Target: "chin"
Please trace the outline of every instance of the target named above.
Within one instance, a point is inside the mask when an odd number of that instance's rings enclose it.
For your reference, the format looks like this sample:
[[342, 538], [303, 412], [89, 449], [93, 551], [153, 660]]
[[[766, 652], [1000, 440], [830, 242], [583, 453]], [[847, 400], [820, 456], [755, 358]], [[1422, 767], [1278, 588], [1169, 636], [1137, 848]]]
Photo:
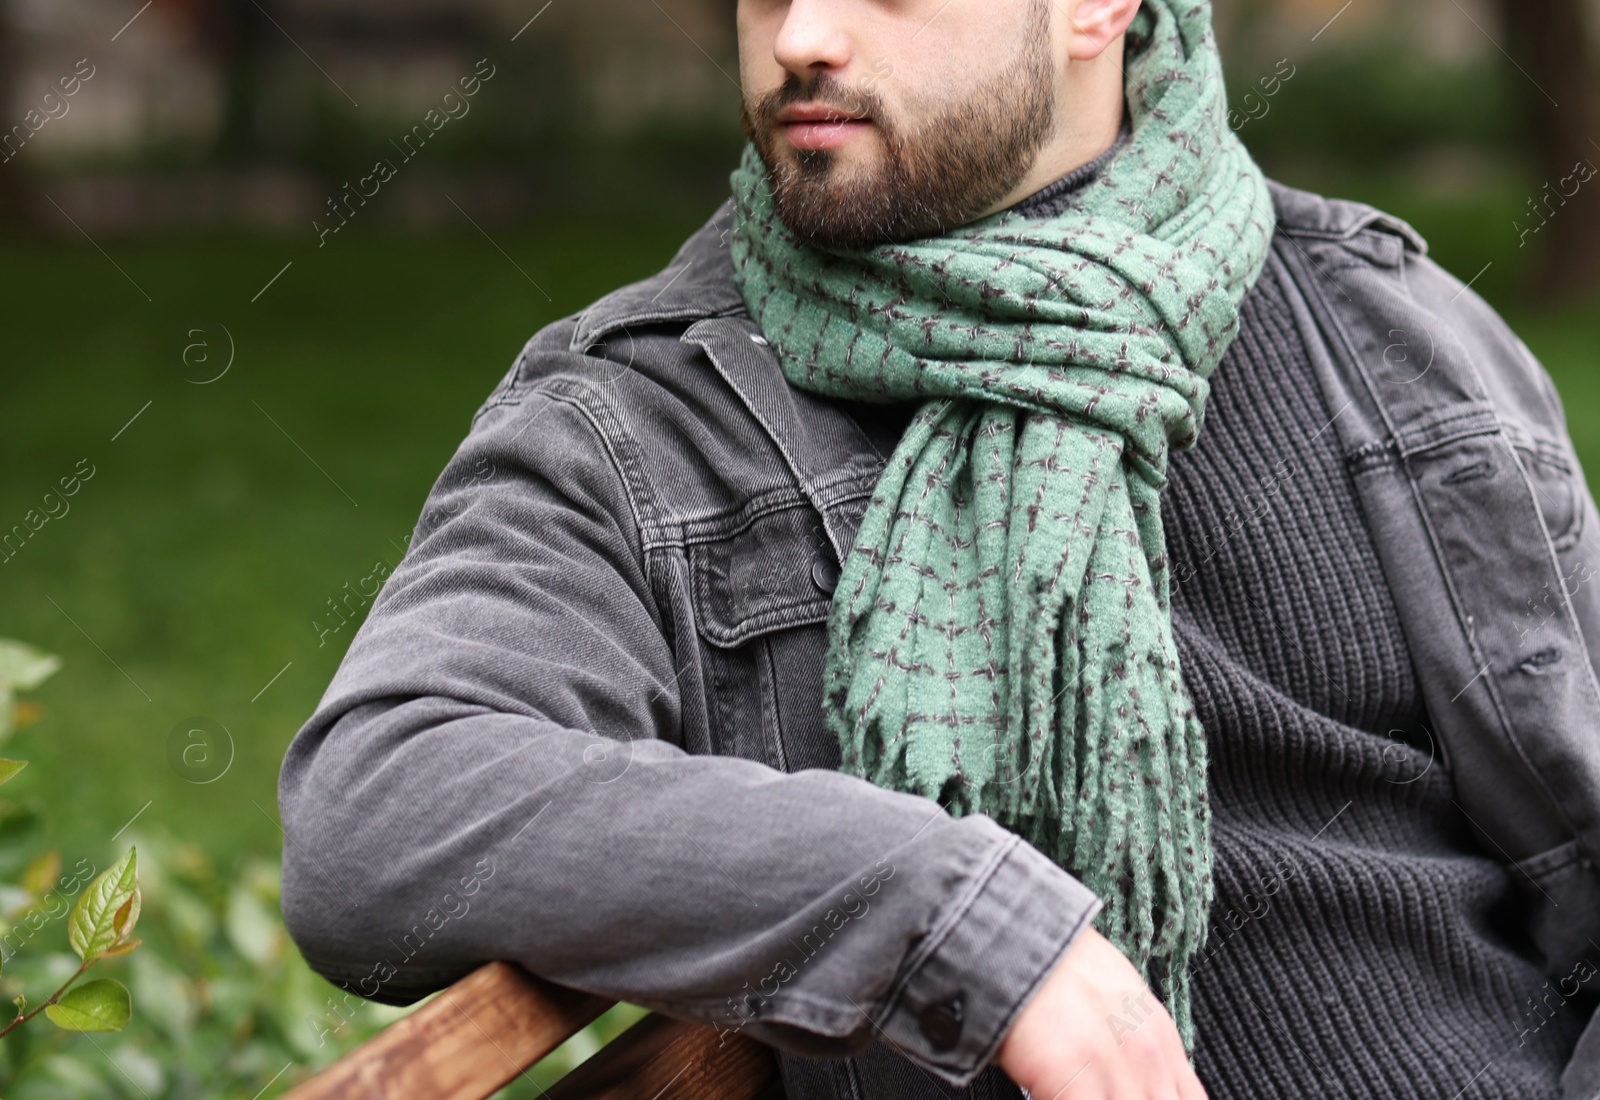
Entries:
[[[827, 204], [820, 207], [808, 206], [798, 209], [786, 209], [780, 205], [779, 216], [792, 234], [802, 242], [814, 248], [843, 251], [854, 251], [892, 242], [897, 239], [894, 233], [885, 230], [880, 224], [858, 218], [841, 218], [837, 216], [838, 204]], [[820, 209], [822, 216], [813, 216], [813, 212]]]
[[798, 150], [779, 134], [772, 134], [775, 144], [763, 152], [778, 217], [794, 236], [809, 247], [849, 251], [915, 238], [923, 233], [895, 213], [895, 190], [880, 136], [875, 133], [833, 150]]
[[858, 136], [840, 147], [825, 149], [800, 149], [790, 144], [786, 138], [780, 138], [778, 143], [785, 166], [793, 172], [809, 178], [820, 176], [838, 177], [843, 176], [859, 177], [874, 174], [880, 170], [884, 159], [875, 131]]

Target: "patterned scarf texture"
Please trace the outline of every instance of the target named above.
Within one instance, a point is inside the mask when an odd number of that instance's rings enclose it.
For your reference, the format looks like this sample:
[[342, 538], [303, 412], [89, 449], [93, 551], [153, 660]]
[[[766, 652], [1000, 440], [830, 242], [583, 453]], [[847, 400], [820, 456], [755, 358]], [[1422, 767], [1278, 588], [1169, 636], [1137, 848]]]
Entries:
[[777, 217], [761, 159], [750, 144], [732, 178], [737, 215], [730, 248], [741, 295], [795, 387], [860, 401], [924, 400], [878, 482], [833, 599], [825, 677], [825, 721], [842, 746], [842, 771], [943, 803], [952, 814], [985, 813], [1030, 842], [1102, 897], [1097, 924], [1163, 998], [1192, 1050], [1188, 963], [1205, 940], [1212, 884], [1204, 734], [1182, 681], [1173, 637], [1160, 499], [1170, 450], [1192, 446], [1201, 427], [1209, 377], [1237, 332], [1239, 303], [1262, 271], [1276, 220], [1264, 176], [1230, 128], [1208, 1], [1146, 0], [1128, 32], [1124, 71], [1131, 137], [1061, 215], [1039, 219], [1002, 211], [936, 237], [857, 250], [814, 249], [798, 241]]

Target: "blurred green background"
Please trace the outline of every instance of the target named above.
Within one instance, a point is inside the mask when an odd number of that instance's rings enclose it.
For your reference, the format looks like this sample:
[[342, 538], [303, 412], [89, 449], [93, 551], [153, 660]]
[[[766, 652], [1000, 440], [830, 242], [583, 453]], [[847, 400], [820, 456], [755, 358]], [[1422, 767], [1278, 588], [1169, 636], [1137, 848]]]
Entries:
[[[10, 530], [82, 461], [95, 471], [60, 515], [0, 566], [0, 632], [63, 656], [64, 668], [33, 696], [44, 712], [5, 752], [32, 762], [0, 801], [0, 880], [45, 847], [102, 867], [137, 842], [146, 889], [145, 948], [103, 967], [133, 987], [136, 1019], [126, 1032], [87, 1040], [38, 1029], [0, 1049], [0, 1087], [8, 1098], [276, 1096], [400, 1013], [374, 1007], [335, 1027], [327, 985], [301, 965], [276, 916], [277, 771], [286, 743], [317, 702], [356, 626], [333, 627], [327, 602], [401, 552], [432, 482], [525, 340], [540, 327], [661, 266], [722, 199], [740, 144], [731, 0], [558, 3], [37, 3], [0, 2], [6, 122], [19, 121], [84, 57], [95, 74], [0, 166], [0, 531]], [[1296, 186], [1371, 202], [1406, 218], [1429, 239], [1434, 257], [1499, 308], [1556, 378], [1583, 462], [1600, 468], [1596, 183], [1535, 223], [1529, 206], [1593, 146], [1593, 6], [1578, 2], [1238, 2], [1216, 5], [1237, 128], [1270, 175]], [[405, 163], [392, 144], [484, 57], [494, 68], [470, 107]], [[226, 731], [227, 771], [202, 785], [169, 764], [169, 738], [198, 719]], [[0, 986], [39, 997], [62, 965], [66, 930], [56, 923], [7, 964]], [[388, 155], [400, 170], [334, 234], [327, 203]], [[638, 1013], [622, 1010], [507, 1094], [529, 1096]]]

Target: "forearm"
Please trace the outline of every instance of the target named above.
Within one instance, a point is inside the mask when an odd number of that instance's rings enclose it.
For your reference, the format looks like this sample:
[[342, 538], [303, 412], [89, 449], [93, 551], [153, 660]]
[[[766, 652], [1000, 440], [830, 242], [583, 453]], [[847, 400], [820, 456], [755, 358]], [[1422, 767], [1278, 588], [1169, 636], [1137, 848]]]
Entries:
[[[933, 803], [829, 771], [784, 774], [739, 758], [690, 756], [662, 741], [611, 742], [543, 720], [433, 697], [356, 706], [322, 732], [308, 726], [285, 764], [282, 793], [285, 821], [284, 913], [312, 967], [363, 996], [404, 1004], [492, 958], [509, 959], [552, 981], [712, 1024], [804, 1053], [840, 1056], [882, 1038], [955, 1082], [982, 1068], [1019, 1005], [1094, 912], [1094, 895], [986, 817], [952, 819]], [[953, 1048], [939, 1051], [919, 1024], [923, 1008], [961, 993], [963, 1022]]]

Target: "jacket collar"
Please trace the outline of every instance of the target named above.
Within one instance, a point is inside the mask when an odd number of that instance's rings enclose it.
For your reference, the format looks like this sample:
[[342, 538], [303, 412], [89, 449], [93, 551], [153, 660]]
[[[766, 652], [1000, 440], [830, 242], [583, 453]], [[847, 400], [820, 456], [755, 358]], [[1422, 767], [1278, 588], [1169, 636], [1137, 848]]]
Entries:
[[1348, 241], [1368, 227], [1377, 227], [1399, 236], [1404, 247], [1417, 254], [1424, 255], [1428, 252], [1427, 242], [1417, 230], [1402, 219], [1364, 203], [1327, 197], [1268, 180], [1268, 186], [1277, 215], [1280, 230], [1289, 235], [1302, 238], [1316, 238], [1333, 241]]
[[735, 214], [731, 197], [681, 247], [662, 272], [597, 300], [577, 321], [569, 346], [582, 354], [615, 331], [636, 325], [667, 322], [689, 323], [680, 340], [700, 347], [712, 367], [725, 379], [773, 443], [807, 499], [819, 512], [838, 561], [844, 560], [871, 489], [883, 464], [859, 428], [853, 428], [859, 444], [852, 459], [840, 465], [836, 451], [812, 438], [776, 356], [750, 316], [735, 281], [728, 242]]
[[616, 290], [593, 303], [578, 320], [570, 345], [572, 351], [584, 352], [613, 331], [639, 324], [700, 319], [733, 314], [749, 315], [734, 279], [728, 240], [733, 225], [734, 205], [731, 196], [720, 206], [707, 222], [684, 242], [669, 264], [656, 275]]

